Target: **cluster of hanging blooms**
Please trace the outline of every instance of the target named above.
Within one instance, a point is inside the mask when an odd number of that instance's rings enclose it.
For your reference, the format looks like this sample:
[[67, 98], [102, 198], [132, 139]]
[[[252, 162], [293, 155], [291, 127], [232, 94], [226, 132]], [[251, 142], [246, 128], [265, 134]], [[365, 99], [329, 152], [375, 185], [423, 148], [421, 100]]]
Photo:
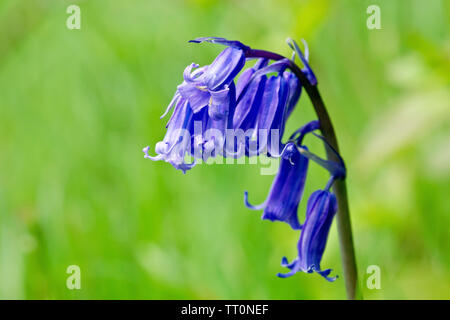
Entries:
[[[330, 190], [335, 179], [344, 179], [346, 172], [343, 160], [324, 138], [314, 132], [320, 129], [320, 123], [316, 121], [309, 122], [294, 132], [285, 144], [282, 140], [286, 122], [300, 98], [302, 86], [296, 75], [291, 70], [297, 54], [303, 66], [301, 70], [310, 85], [317, 85], [317, 80], [308, 63], [308, 49], [305, 42], [305, 55], [293, 40], [287, 40], [294, 52], [291, 60], [267, 51], [254, 50], [238, 41], [230, 41], [223, 38], [208, 37], [190, 40], [195, 43], [208, 42], [227, 46], [210, 65], [200, 67], [196, 63], [187, 66], [183, 74], [183, 82], [179, 85], [173, 98], [162, 117], [173, 111], [166, 127], [167, 131], [164, 139], [155, 145], [156, 156], [149, 156], [150, 147], [144, 148], [145, 157], [154, 160], [164, 160], [184, 173], [201, 161], [220, 156], [238, 158], [244, 156], [249, 157], [263, 155], [274, 158], [280, 158], [280, 165], [267, 198], [261, 205], [254, 206], [249, 203], [247, 191], [244, 196], [246, 206], [254, 210], [263, 210], [262, 219], [285, 222], [294, 230], [301, 230], [298, 246], [298, 255], [290, 264], [286, 258], [282, 258], [282, 266], [289, 269], [288, 273], [278, 274], [279, 277], [288, 277], [299, 271], [310, 273], [317, 272], [329, 281], [334, 281], [337, 277], [329, 277], [331, 269], [322, 270], [320, 264], [327, 240], [330, 227], [337, 210], [337, 201], [335, 196]], [[298, 205], [302, 198], [310, 159], [329, 171], [330, 179], [324, 189], [316, 191], [309, 197], [304, 223], [300, 224], [297, 213]], [[304, 138], [307, 134], [311, 134], [322, 140], [328, 151], [335, 154], [338, 162], [325, 160], [310, 152], [303, 142]], [[249, 60], [256, 61], [252, 66], [244, 69]]]

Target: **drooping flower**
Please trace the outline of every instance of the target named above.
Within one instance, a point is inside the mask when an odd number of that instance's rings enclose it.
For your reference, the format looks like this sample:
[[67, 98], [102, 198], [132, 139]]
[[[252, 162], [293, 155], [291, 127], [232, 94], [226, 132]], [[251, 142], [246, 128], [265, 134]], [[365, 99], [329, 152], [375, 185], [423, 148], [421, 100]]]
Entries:
[[[298, 206], [303, 194], [308, 167], [309, 159], [301, 154], [297, 148], [297, 145], [301, 145], [305, 135], [319, 128], [319, 121], [312, 121], [296, 131], [289, 143], [286, 144], [281, 154], [280, 166], [272, 184], [268, 197], [262, 204], [255, 206], [251, 205], [248, 201], [248, 193], [245, 191], [245, 203], [248, 208], [255, 210], [264, 210], [262, 219], [267, 219], [273, 221], [280, 221], [288, 223], [294, 230], [301, 229], [301, 226], [298, 220], [297, 212]], [[308, 148], [302, 147], [306, 150]]]
[[229, 113], [229, 100], [225, 100], [229, 97], [230, 86], [236, 76], [244, 66], [245, 62], [245, 57], [242, 50], [230, 47], [226, 47], [217, 57], [212, 64], [203, 68], [199, 72], [192, 71], [199, 66], [196, 64], [192, 64], [186, 68], [183, 74], [184, 82], [178, 86], [177, 90], [182, 97], [188, 100], [192, 109], [196, 113], [208, 105], [208, 113], [211, 118], [215, 120], [223, 119]]
[[290, 269], [290, 272], [285, 274], [279, 273], [278, 276], [283, 278], [291, 276], [300, 271], [308, 273], [317, 272], [329, 281], [334, 281], [337, 277], [329, 277], [331, 269], [322, 270], [320, 265], [322, 257], [326, 244], [330, 228], [333, 218], [337, 211], [337, 201], [335, 195], [329, 191], [325, 190], [318, 190], [312, 194], [308, 202], [307, 207], [306, 218], [301, 233], [297, 248], [298, 250], [298, 257], [290, 264], [285, 256], [282, 260], [282, 266]]
[[232, 120], [235, 108], [235, 86], [232, 82], [229, 87], [230, 89], [227, 93], [227, 95], [221, 98], [222, 102], [217, 98], [214, 103], [220, 103], [227, 106], [228, 110], [224, 112], [224, 116], [220, 119], [215, 119], [211, 118], [207, 109], [205, 108], [201, 110], [193, 116], [192, 142], [191, 155], [196, 159], [201, 159], [206, 162], [209, 157], [221, 156], [225, 155], [224, 151], [225, 145], [226, 130], [232, 129]]
[[175, 105], [173, 113], [167, 125], [167, 130], [164, 139], [156, 144], [155, 149], [157, 156], [150, 156], [148, 153], [150, 148], [148, 146], [143, 149], [145, 155], [144, 157], [155, 161], [159, 160], [163, 160], [173, 165], [176, 169], [180, 169], [184, 172], [196, 164], [194, 163], [186, 163], [185, 158], [186, 151], [189, 147], [191, 142], [190, 132], [189, 130], [192, 124], [193, 116], [193, 112], [187, 100], [181, 98], [173, 102]]
[[[286, 69], [288, 64], [286, 60], [267, 65], [267, 59], [261, 59], [256, 63], [254, 67], [245, 71], [238, 82], [238, 98], [236, 111], [233, 120], [234, 129], [245, 132], [245, 136], [238, 141], [236, 149], [242, 152], [245, 148], [245, 153], [248, 157], [262, 154], [279, 154], [282, 147], [281, 141], [286, 123], [288, 110], [299, 97], [299, 93], [295, 92], [297, 89], [298, 81], [291, 77]], [[267, 78], [266, 74], [277, 73], [279, 74]]]
[[298, 220], [297, 211], [299, 203], [303, 194], [308, 166], [308, 158], [301, 155], [293, 143], [289, 143], [285, 148], [283, 153], [278, 172], [275, 178], [267, 198], [262, 204], [255, 206], [248, 203], [248, 193], [245, 191], [245, 204], [249, 209], [258, 210], [264, 209], [262, 219], [267, 219], [273, 221], [280, 221], [288, 223], [294, 230], [301, 229], [301, 226]]
[[241, 129], [245, 131], [253, 127], [256, 120], [261, 103], [267, 77], [263, 75], [254, 79], [251, 78], [256, 72], [267, 65], [268, 61], [267, 59], [259, 59], [254, 66], [243, 71], [236, 84], [237, 98], [238, 96], [236, 110], [233, 119], [233, 127], [236, 129]]
[[249, 151], [250, 139], [255, 139], [258, 134], [255, 128], [255, 125], [261, 106], [267, 78], [265, 75], [255, 78], [252, 76], [259, 70], [267, 65], [268, 59], [259, 59], [254, 66], [243, 71], [238, 80], [236, 85], [237, 97], [237, 103], [235, 112], [233, 118], [233, 136], [227, 136], [226, 156], [231, 156], [238, 158], [244, 155], [249, 156]]
[[[259, 150], [267, 151], [269, 155], [280, 154], [281, 139], [283, 135], [286, 121], [286, 114], [288, 102], [289, 88], [289, 84], [281, 73], [280, 75], [272, 76], [267, 80], [263, 96], [260, 111], [257, 118], [256, 126], [256, 130], [263, 130], [260, 132], [267, 132], [267, 139], [264, 138], [259, 140], [256, 149], [257, 150], [256, 154], [260, 154]], [[251, 152], [255, 152], [250, 148]]]

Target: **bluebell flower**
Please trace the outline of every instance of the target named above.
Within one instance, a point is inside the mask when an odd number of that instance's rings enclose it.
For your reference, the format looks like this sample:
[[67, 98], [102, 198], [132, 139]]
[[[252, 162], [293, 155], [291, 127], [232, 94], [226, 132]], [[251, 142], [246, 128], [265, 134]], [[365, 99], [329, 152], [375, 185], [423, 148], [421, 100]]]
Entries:
[[236, 109], [233, 118], [233, 130], [234, 136], [227, 137], [227, 142], [226, 155], [238, 158], [245, 154], [249, 156], [248, 150], [249, 148], [249, 140], [258, 132], [255, 132], [255, 125], [262, 101], [264, 91], [267, 78], [265, 75], [253, 79], [254, 73], [267, 65], [268, 61], [267, 59], [259, 59], [253, 67], [245, 69], [240, 76], [236, 84], [237, 102]]
[[232, 120], [236, 104], [235, 91], [235, 87], [234, 83], [231, 83], [227, 92], [227, 94], [220, 98], [217, 98], [214, 103], [218, 103], [228, 108], [228, 110], [224, 111], [224, 116], [219, 119], [215, 119], [211, 118], [207, 109], [205, 108], [193, 115], [193, 128], [191, 128], [192, 140], [191, 155], [196, 159], [201, 159], [206, 162], [209, 157], [224, 156], [226, 155], [224, 151], [225, 145], [226, 129], [232, 129]]
[[191, 138], [189, 129], [191, 128], [193, 120], [193, 112], [189, 105], [189, 101], [179, 97], [172, 101], [174, 105], [174, 111], [167, 125], [167, 130], [164, 139], [156, 144], [155, 149], [157, 156], [150, 156], [149, 151], [150, 147], [146, 147], [142, 150], [145, 154], [144, 157], [155, 161], [159, 160], [163, 160], [173, 165], [177, 169], [181, 169], [184, 173], [195, 165], [195, 162], [191, 163], [186, 163], [185, 158], [186, 150], [188, 150], [191, 144]]
[[267, 150], [268, 156], [280, 153], [281, 140], [283, 135], [287, 118], [286, 115], [288, 103], [289, 91], [289, 84], [283, 75], [279, 74], [280, 75], [268, 77], [266, 84], [259, 113], [257, 118], [256, 129], [259, 130], [267, 131], [267, 143], [264, 138], [258, 144], [257, 149]]
[[[238, 141], [237, 149], [245, 149], [246, 156], [252, 156], [266, 153], [270, 156], [272, 154], [279, 154], [282, 147], [281, 141], [286, 123], [288, 110], [294, 100], [298, 100], [300, 94], [296, 92], [298, 81], [293, 79], [286, 70], [287, 66], [287, 61], [277, 62], [267, 66], [267, 60], [261, 59], [256, 63], [254, 67], [246, 70], [240, 77], [237, 85], [238, 98], [236, 111], [233, 120], [233, 125], [235, 130], [243, 130], [246, 134], [244, 138]], [[277, 73], [279, 74], [267, 78], [266, 74]]]
[[283, 278], [291, 276], [300, 271], [308, 273], [316, 272], [325, 278], [330, 281], [334, 281], [337, 277], [329, 277], [331, 269], [322, 270], [320, 265], [323, 253], [324, 252], [330, 228], [333, 218], [337, 211], [337, 203], [335, 195], [329, 191], [325, 190], [318, 190], [312, 194], [308, 202], [305, 222], [304, 222], [297, 248], [298, 250], [298, 257], [290, 264], [285, 256], [282, 260], [282, 266], [290, 269], [290, 272], [285, 274], [279, 273], [278, 276]]
[[266, 81], [267, 77], [265, 75], [258, 77], [255, 79], [252, 78], [255, 72], [268, 65], [268, 59], [259, 59], [254, 66], [243, 71], [238, 80], [236, 86], [237, 97], [238, 97], [236, 109], [233, 119], [233, 127], [236, 129], [241, 129], [245, 131], [252, 128], [255, 124], [256, 118], [260, 107]]
[[208, 113], [211, 118], [215, 120], [220, 120], [227, 116], [229, 111], [229, 100], [225, 100], [229, 97], [230, 86], [236, 76], [244, 66], [245, 62], [245, 57], [242, 50], [230, 47], [226, 47], [217, 57], [211, 65], [202, 68], [198, 71], [193, 69], [199, 66], [196, 64], [192, 64], [186, 68], [183, 74], [184, 81], [177, 89], [178, 93], [184, 98], [188, 100], [192, 109], [195, 113], [199, 112], [202, 108], [208, 107]]
[[[291, 137], [290, 142], [287, 143], [280, 155], [281, 157], [280, 165], [271, 187], [268, 197], [262, 204], [255, 206], [251, 205], [248, 201], [248, 192], [244, 193], [244, 202], [247, 207], [254, 210], [264, 210], [262, 219], [267, 219], [273, 221], [280, 221], [288, 223], [293, 230], [301, 229], [297, 214], [298, 205], [302, 198], [305, 184], [309, 161], [308, 157], [302, 155], [296, 145], [302, 145], [303, 139], [305, 135], [319, 128], [319, 121], [311, 121], [297, 130]], [[304, 145], [301, 150], [309, 150]]]
[[293, 230], [302, 229], [298, 220], [297, 213], [298, 206], [303, 194], [308, 166], [308, 158], [301, 155], [293, 143], [288, 143], [285, 148], [281, 157], [280, 166], [277, 174], [271, 187], [268, 197], [262, 204], [255, 206], [251, 205], [248, 201], [248, 193], [245, 191], [245, 205], [249, 208], [255, 210], [263, 210], [262, 219], [267, 219], [273, 221], [280, 221], [288, 223]]

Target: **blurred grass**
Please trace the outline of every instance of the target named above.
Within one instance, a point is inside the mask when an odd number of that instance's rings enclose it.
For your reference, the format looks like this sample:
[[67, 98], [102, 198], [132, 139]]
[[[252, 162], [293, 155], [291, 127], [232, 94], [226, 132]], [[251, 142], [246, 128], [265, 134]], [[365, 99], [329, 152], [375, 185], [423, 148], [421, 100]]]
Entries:
[[[366, 299], [450, 298], [450, 244], [449, 240], [450, 148], [450, 77], [449, 1], [418, 1], [305, 1], [193, 1], [55, 1], [0, 1], [0, 190], [0, 298], [67, 299], [85, 298], [188, 299], [340, 299], [345, 297], [342, 278], [331, 285], [316, 275], [299, 274], [289, 279], [276, 278], [282, 256], [294, 257], [298, 235], [283, 225], [262, 221], [242, 205], [243, 191], [248, 189], [254, 202], [265, 198], [273, 176], [260, 176], [258, 165], [202, 165], [183, 175], [168, 164], [143, 160], [142, 147], [159, 141], [164, 136], [164, 122], [159, 119], [180, 80], [183, 68], [192, 61], [207, 65], [220, 50], [217, 46], [187, 44], [187, 40], [200, 36], [220, 36], [240, 40], [253, 47], [289, 54], [284, 38], [305, 38], [310, 45], [311, 63], [320, 81], [320, 88], [333, 118], [349, 172], [348, 181], [359, 273]], [[334, 224], [322, 265], [342, 275], [336, 230]], [[289, 123], [287, 133], [315, 116], [305, 95]], [[75, 2], [81, 6], [82, 30], [67, 30], [65, 7]], [[66, 290], [66, 268], [73, 263], [81, 267], [82, 290]], [[381, 5], [382, 30], [366, 29], [366, 7], [371, 4]], [[366, 267], [375, 264], [381, 267], [381, 290], [366, 289]], [[325, 184], [326, 174], [312, 164], [305, 196]], [[299, 210], [302, 217], [306, 206], [303, 202]], [[311, 141], [316, 151], [321, 146]]]

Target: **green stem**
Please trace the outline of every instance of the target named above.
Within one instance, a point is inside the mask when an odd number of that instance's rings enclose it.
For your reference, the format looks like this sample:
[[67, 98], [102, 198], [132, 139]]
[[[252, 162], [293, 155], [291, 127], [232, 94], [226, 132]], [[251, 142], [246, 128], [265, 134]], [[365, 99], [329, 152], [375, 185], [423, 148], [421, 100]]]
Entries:
[[[333, 185], [333, 189], [338, 201], [337, 223], [344, 277], [348, 299], [354, 299], [359, 298], [358, 287], [357, 271], [351, 224], [348, 201], [346, 184], [345, 180], [340, 179], [335, 181]], [[316, 86], [310, 86], [305, 88], [311, 100], [320, 123], [323, 136], [334, 149], [340, 153], [336, 137], [332, 123], [319, 92]], [[335, 161], [339, 161], [336, 155], [327, 149], [327, 159]]]
[[[338, 205], [337, 220], [338, 233], [346, 290], [348, 299], [356, 299], [361, 297], [359, 292], [356, 262], [351, 225], [346, 184], [344, 179], [334, 181], [333, 188], [334, 192], [337, 198]], [[307, 78], [297, 65], [293, 61], [289, 59], [289, 67], [299, 79], [302, 85], [310, 98], [320, 123], [322, 135], [335, 150], [340, 154], [335, 132], [331, 120], [318, 90], [317, 85], [311, 85]], [[267, 51], [250, 49], [246, 54], [247, 57], [258, 57], [276, 60], [288, 59], [286, 57]], [[327, 159], [334, 161], [339, 161], [337, 155], [327, 149]]]

